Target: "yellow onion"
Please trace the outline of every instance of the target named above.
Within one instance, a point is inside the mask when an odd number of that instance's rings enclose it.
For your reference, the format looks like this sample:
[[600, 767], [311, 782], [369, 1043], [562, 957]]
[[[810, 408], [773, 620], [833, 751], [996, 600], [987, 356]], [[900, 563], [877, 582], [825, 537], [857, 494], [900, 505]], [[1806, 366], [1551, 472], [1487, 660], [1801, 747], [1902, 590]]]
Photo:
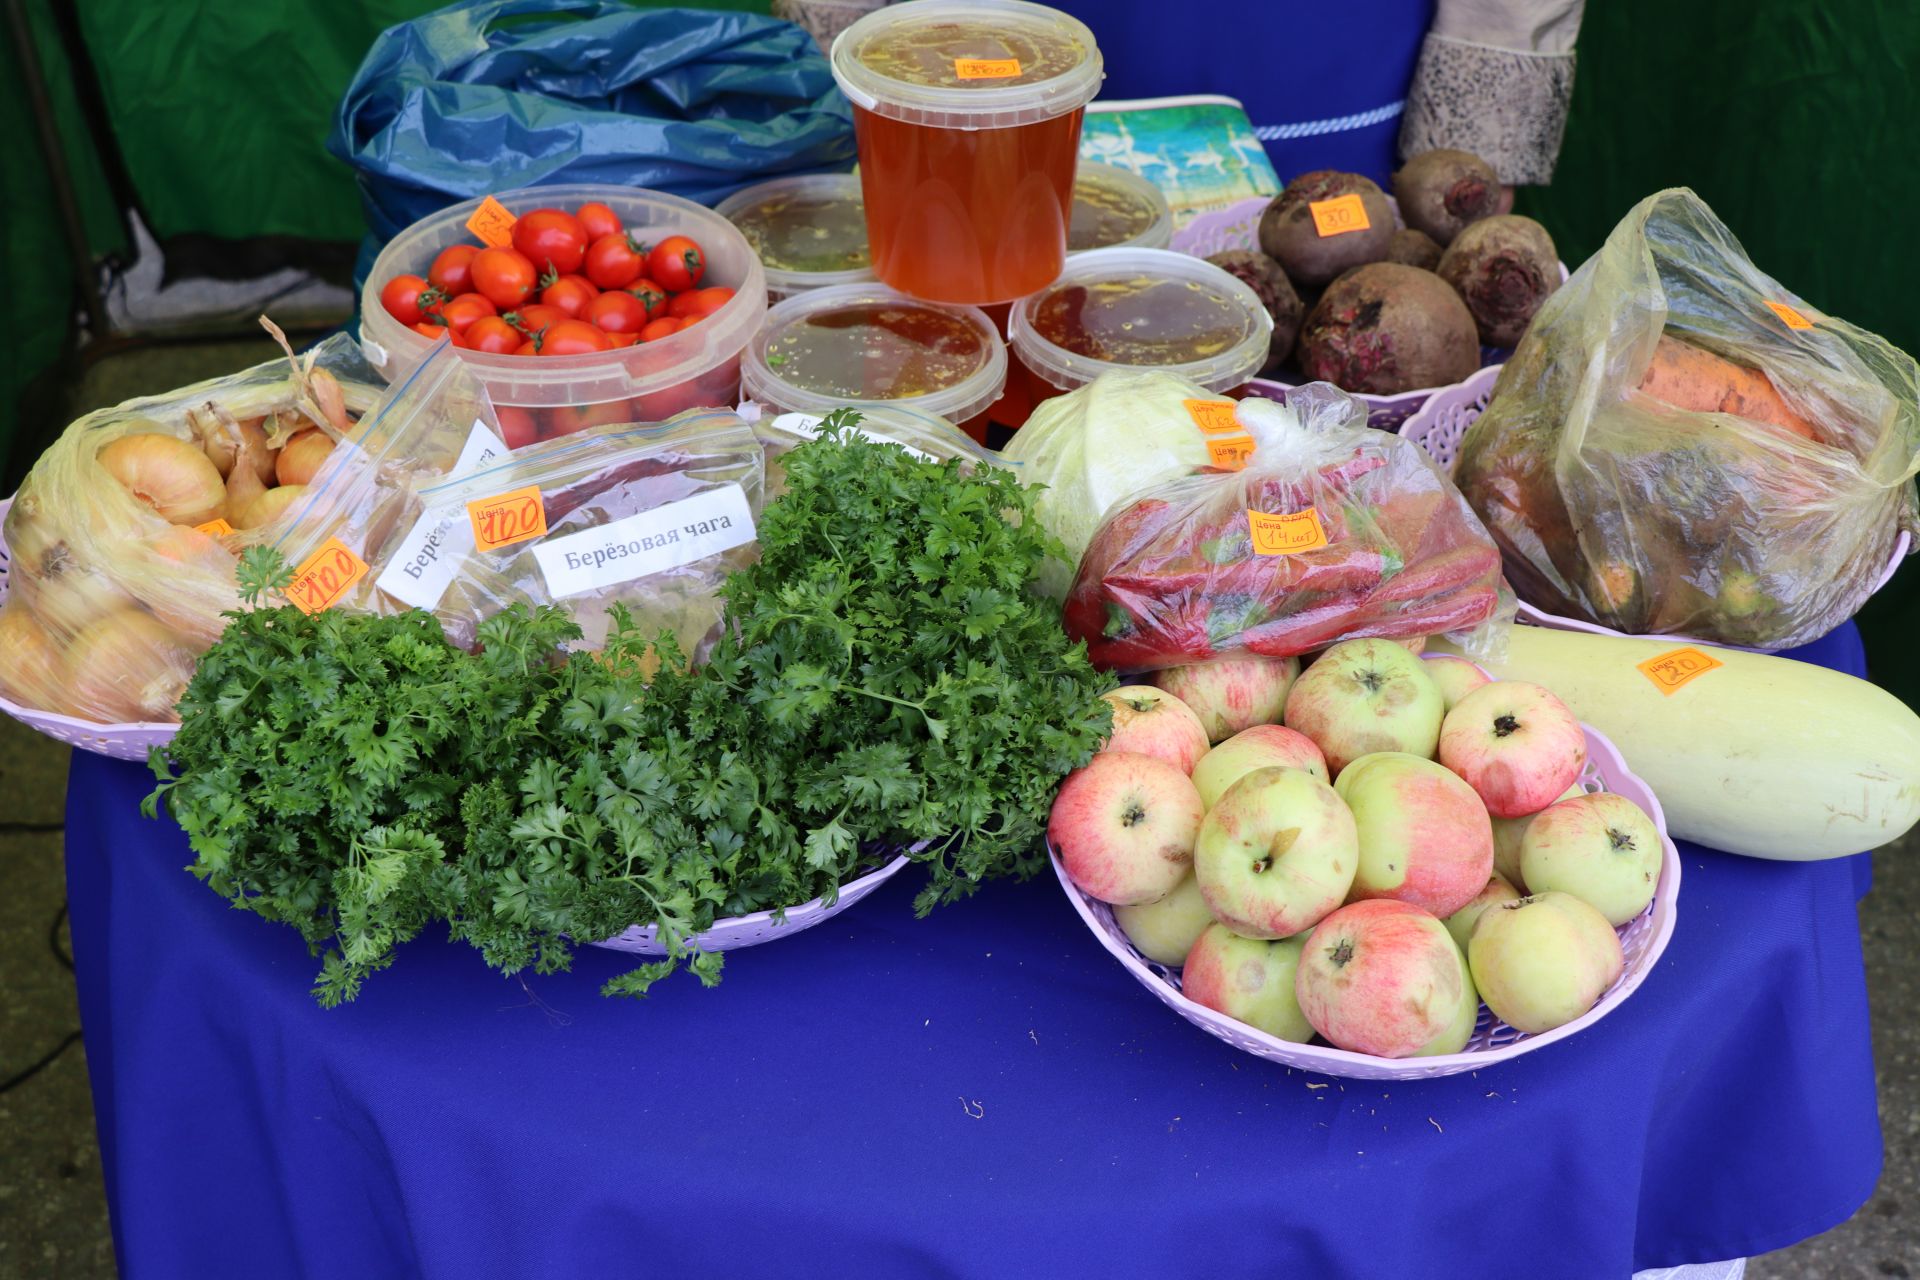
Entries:
[[263, 487], [274, 482], [273, 455], [267, 447], [267, 437], [263, 426], [264, 418], [258, 417], [236, 421], [223, 417], [206, 426], [203, 419], [195, 415], [195, 426], [201, 432], [204, 451], [223, 477], [230, 481], [234, 463], [251, 445], [254, 470]]
[[280, 485], [308, 485], [334, 448], [334, 441], [317, 427], [310, 427], [295, 434], [281, 450], [275, 464], [275, 473]]
[[305, 493], [306, 486], [301, 484], [289, 484], [268, 491], [258, 497], [240, 513], [239, 518], [229, 520], [236, 528], [250, 530], [264, 527], [282, 514]]
[[0, 609], [0, 695], [27, 708], [53, 711], [62, 687], [63, 659], [56, 645], [34, 618], [22, 600], [13, 599]]
[[238, 449], [237, 462], [226, 479], [224, 509], [227, 520], [238, 528], [239, 515], [244, 512], [274, 484], [275, 459], [263, 431], [258, 440], [243, 438]]
[[65, 667], [66, 700], [77, 715], [109, 723], [178, 720], [174, 709], [193, 674], [197, 655], [184, 640], [144, 610], [129, 608], [105, 615], [76, 636], [67, 651]]
[[193, 525], [218, 517], [226, 500], [226, 490], [217, 468], [204, 452], [185, 440], [158, 433], [138, 433], [120, 437], [101, 448], [97, 456], [100, 465], [132, 494], [170, 522]]
[[217, 539], [188, 526], [169, 526], [165, 532], [148, 542], [149, 549], [170, 564], [153, 576], [154, 591], [141, 593], [144, 602], [163, 624], [198, 646], [209, 646], [218, 639], [228, 620], [222, 614], [242, 608], [237, 582], [236, 557]]
[[309, 391], [328, 422], [341, 437], [349, 435], [352, 424], [348, 416], [344, 400], [344, 392], [336, 378], [325, 369], [313, 369], [309, 374]]

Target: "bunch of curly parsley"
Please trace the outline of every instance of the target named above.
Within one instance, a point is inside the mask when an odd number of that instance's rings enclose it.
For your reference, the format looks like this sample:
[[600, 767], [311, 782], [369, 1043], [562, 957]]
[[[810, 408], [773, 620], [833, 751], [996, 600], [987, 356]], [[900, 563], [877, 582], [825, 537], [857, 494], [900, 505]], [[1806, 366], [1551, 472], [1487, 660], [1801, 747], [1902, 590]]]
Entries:
[[[724, 633], [705, 665], [690, 669], [668, 636], [645, 637], [618, 607], [604, 653], [562, 655], [579, 631], [560, 609], [513, 607], [483, 625], [476, 654], [451, 648], [424, 612], [382, 618], [270, 608], [238, 614], [203, 660], [181, 705], [180, 734], [154, 761], [160, 798], [189, 835], [199, 877], [238, 906], [295, 926], [323, 959], [314, 994], [327, 1006], [351, 999], [401, 944], [438, 919], [503, 972], [568, 968], [573, 940], [604, 940], [633, 925], [654, 925], [669, 955], [608, 982], [608, 993], [639, 994], [683, 963], [710, 985], [722, 961], [694, 944], [715, 919], [806, 902], [906, 846], [933, 872], [915, 907], [922, 913], [1001, 875], [1029, 876], [1041, 866], [1045, 817], [1060, 777], [1087, 761], [1111, 726], [1101, 678], [1030, 587], [1051, 544], [1009, 473], [928, 461], [858, 436], [844, 413], [785, 459], [788, 487], [759, 523], [760, 562], [728, 579]], [[286, 583], [270, 552], [243, 557], [243, 585], [258, 596]]]

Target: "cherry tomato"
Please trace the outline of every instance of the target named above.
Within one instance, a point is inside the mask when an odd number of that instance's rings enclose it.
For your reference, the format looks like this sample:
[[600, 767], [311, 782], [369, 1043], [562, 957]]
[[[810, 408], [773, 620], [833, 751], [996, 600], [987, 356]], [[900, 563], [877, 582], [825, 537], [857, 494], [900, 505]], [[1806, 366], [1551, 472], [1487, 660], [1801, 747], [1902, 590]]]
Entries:
[[584, 269], [589, 279], [602, 289], [624, 289], [641, 278], [646, 259], [644, 248], [623, 232], [597, 239], [590, 245], [585, 258]]
[[614, 348], [622, 348], [634, 345], [638, 342], [639, 336], [637, 332], [618, 332], [604, 331], [606, 335]]
[[537, 279], [537, 274], [531, 261], [517, 250], [491, 247], [478, 251], [470, 265], [471, 278], [476, 291], [502, 310], [519, 306], [533, 292]]
[[586, 234], [590, 244], [605, 236], [620, 233], [624, 228], [623, 222], [617, 213], [604, 203], [588, 202], [578, 207], [575, 215]]
[[675, 295], [669, 302], [667, 314], [677, 317], [692, 317], [708, 315], [725, 305], [734, 295], [734, 290], [724, 287], [705, 288]]
[[428, 321], [415, 322], [411, 327], [434, 342], [448, 333], [446, 326]]
[[472, 291], [471, 262], [480, 250], [476, 245], [456, 244], [443, 249], [435, 258], [426, 279], [449, 298]]
[[662, 316], [649, 321], [640, 331], [640, 341], [644, 343], [659, 340], [669, 336], [678, 331], [682, 322], [676, 318]]
[[510, 450], [521, 448], [536, 441], [540, 435], [539, 427], [534, 410], [521, 406], [499, 405], [496, 410], [501, 429], [502, 440]]
[[664, 314], [669, 298], [665, 290], [652, 281], [643, 277], [628, 287], [626, 291], [638, 298], [645, 304], [649, 318]]
[[651, 250], [646, 263], [646, 275], [671, 293], [681, 293], [696, 287], [704, 274], [706, 264], [703, 252], [698, 244], [687, 236], [673, 235], [663, 240]]
[[514, 352], [525, 340], [524, 336], [506, 320], [496, 315], [487, 315], [474, 320], [462, 333], [465, 346], [473, 350], [491, 354], [508, 354]]
[[538, 209], [517, 218], [513, 230], [513, 247], [532, 262], [540, 274], [566, 275], [579, 270], [589, 242], [586, 233], [575, 216], [558, 209]]
[[427, 280], [417, 275], [405, 274], [393, 277], [383, 287], [380, 295], [382, 304], [391, 316], [401, 323], [410, 326], [418, 324], [423, 316], [422, 295], [429, 292], [430, 286]]
[[568, 318], [583, 319], [589, 306], [599, 294], [598, 289], [586, 279], [577, 275], [564, 275], [554, 279], [543, 277], [546, 282], [540, 294], [540, 304], [560, 309]]
[[539, 342], [535, 339], [529, 338], [516, 349], [514, 354], [518, 356], [535, 356], [539, 354]]
[[540, 354], [549, 357], [581, 354], [609, 350], [612, 345], [606, 334], [593, 325], [582, 320], [568, 319], [557, 323], [549, 329], [540, 345]]
[[449, 299], [438, 306], [436, 313], [441, 316], [445, 324], [457, 334], [462, 334], [476, 321], [484, 317], [492, 317], [498, 314], [495, 305], [484, 296], [477, 293], [467, 293]]
[[601, 294], [592, 301], [584, 318], [610, 334], [615, 333], [637, 334], [650, 320], [645, 302], [631, 293], [616, 289]]
[[530, 335], [568, 318], [567, 314], [556, 307], [536, 303], [520, 307], [505, 317], [524, 333]]

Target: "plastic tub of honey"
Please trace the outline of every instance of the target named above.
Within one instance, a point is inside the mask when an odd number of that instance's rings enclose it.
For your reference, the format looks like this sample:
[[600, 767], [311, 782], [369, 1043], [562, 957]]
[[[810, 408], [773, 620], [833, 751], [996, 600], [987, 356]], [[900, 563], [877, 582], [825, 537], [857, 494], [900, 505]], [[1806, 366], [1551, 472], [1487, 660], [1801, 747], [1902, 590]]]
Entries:
[[1071, 255], [1095, 249], [1132, 247], [1164, 249], [1170, 245], [1173, 228], [1172, 210], [1164, 194], [1153, 183], [1128, 169], [1082, 160], [1077, 167], [1068, 237], [1068, 251]]
[[878, 279], [917, 298], [976, 305], [1011, 301], [1041, 288], [1058, 275], [1065, 257], [1081, 119], [1103, 76], [1100, 54], [1088, 27], [1064, 13], [1022, 0], [919, 0], [882, 8], [855, 23], [835, 40], [830, 61], [837, 81], [852, 104], [872, 263]]
[[742, 364], [742, 393], [766, 412], [824, 414], [849, 403], [893, 403], [955, 423], [976, 440], [985, 441], [986, 409], [1001, 395], [1007, 372], [1006, 351], [991, 321], [977, 308], [920, 301], [876, 283], [813, 289], [776, 305], [746, 350]]
[[1251, 287], [1202, 259], [1167, 250], [1120, 248], [1093, 250], [1071, 257], [1059, 279], [1014, 305], [1008, 322], [1013, 356], [1011, 375], [1029, 406], [1083, 385], [1110, 368], [1160, 368], [1221, 394], [1238, 390], [1256, 374], [1267, 356], [1272, 320]]
[[818, 174], [781, 177], [743, 189], [716, 206], [715, 212], [734, 224], [763, 263], [769, 298], [775, 302], [810, 289], [873, 280], [860, 179], [852, 174]]

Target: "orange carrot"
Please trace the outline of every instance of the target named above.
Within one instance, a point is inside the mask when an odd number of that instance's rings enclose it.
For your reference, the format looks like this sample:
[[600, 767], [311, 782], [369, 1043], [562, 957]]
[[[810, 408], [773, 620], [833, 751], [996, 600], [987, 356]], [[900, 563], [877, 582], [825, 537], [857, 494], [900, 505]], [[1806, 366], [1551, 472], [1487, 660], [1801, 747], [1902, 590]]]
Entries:
[[1693, 412], [1718, 412], [1774, 426], [1807, 440], [1817, 440], [1815, 428], [1786, 404], [1764, 372], [1744, 367], [1677, 338], [1663, 334], [1638, 389], [1678, 409]]

